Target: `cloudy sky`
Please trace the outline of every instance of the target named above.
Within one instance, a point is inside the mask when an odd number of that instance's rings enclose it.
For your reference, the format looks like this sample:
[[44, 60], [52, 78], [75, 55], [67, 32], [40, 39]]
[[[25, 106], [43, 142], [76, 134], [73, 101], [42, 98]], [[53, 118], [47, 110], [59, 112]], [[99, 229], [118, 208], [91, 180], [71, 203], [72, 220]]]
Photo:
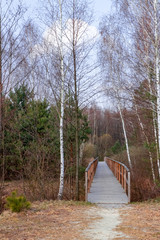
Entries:
[[[98, 29], [100, 19], [101, 21], [102, 16], [108, 14], [111, 10], [111, 8], [112, 0], [92, 0], [92, 8], [93, 6], [95, 20], [93, 24], [93, 27], [91, 26], [90, 25], [89, 30], [95, 34], [96, 30], [91, 28], [96, 28], [95, 27]], [[30, 9], [30, 12], [29, 10], [32, 19], [33, 18], [36, 16], [36, 8], [37, 10], [39, 3], [38, 5], [39, 0], [23, 0]], [[103, 101], [106, 106], [106, 100], [104, 100], [100, 95], [99, 97], [97, 96], [99, 100], [99, 105], [103, 107]], [[44, 37], [46, 33], [47, 39], [49, 36], [47, 32], [49, 30], [45, 29], [43, 33]], [[38, 46], [37, 50], [39, 51], [39, 47], [40, 48], [44, 46]], [[91, 35], [91, 34], [92, 33], [88, 34]], [[53, 38], [53, 35], [52, 36]], [[53, 42], [53, 39], [52, 40]]]
[[110, 12], [111, 10], [111, 8], [112, 0], [93, 0], [93, 4], [95, 15], [96, 21], [94, 22], [98, 23], [103, 15], [105, 15], [105, 14]]
[[[92, 24], [92, 26], [88, 26], [87, 29], [88, 32], [85, 32], [85, 36], [83, 36], [83, 41], [85, 37], [86, 38], [88, 39], [91, 38], [91, 39], [95, 36], [99, 37], [98, 36], [98, 26], [102, 16], [110, 12], [111, 10], [111, 0], [92, 0], [92, 4], [91, 7], [93, 8], [94, 12], [94, 17], [95, 21]], [[29, 9], [29, 14], [31, 17], [32, 18], [36, 17], [36, 10], [38, 7], [40, 0], [23, 0]], [[48, 43], [51, 43], [51, 41], [54, 46], [56, 42], [55, 40], [57, 37], [55, 36], [54, 38], [54, 31], [55, 27], [53, 26], [52, 25], [53, 29], [47, 29], [47, 28], [43, 30], [43, 35], [44, 39], [46, 39]], [[68, 32], [69, 32], [66, 28], [66, 31], [68, 31], [67, 34], [63, 34], [68, 38]], [[64, 38], [64, 41], [67, 47], [68, 43], [65, 40]], [[42, 47], [38, 46], [38, 51], [41, 52], [40, 48]], [[56, 23], [52, 23], [56, 26], [59, 25]], [[72, 24], [69, 24], [69, 19], [68, 21], [68, 25], [70, 26]], [[83, 25], [85, 28], [85, 23]], [[71, 36], [73, 35], [71, 31]], [[80, 36], [82, 35], [80, 34], [79, 34]], [[19, 0], [14, 0], [17, 1]], [[69, 38], [70, 40], [70, 37]]]
[[[95, 18], [95, 22], [94, 23], [97, 28], [98, 26], [98, 24], [101, 17], [105, 14], [109, 13], [111, 10], [111, 8], [112, 0], [92, 0], [92, 4], [94, 11]], [[32, 10], [33, 14], [34, 16], [34, 8], [35, 10], [38, 6], [38, 4], [39, 0], [24, 0], [24, 1], [28, 7], [30, 7]]]

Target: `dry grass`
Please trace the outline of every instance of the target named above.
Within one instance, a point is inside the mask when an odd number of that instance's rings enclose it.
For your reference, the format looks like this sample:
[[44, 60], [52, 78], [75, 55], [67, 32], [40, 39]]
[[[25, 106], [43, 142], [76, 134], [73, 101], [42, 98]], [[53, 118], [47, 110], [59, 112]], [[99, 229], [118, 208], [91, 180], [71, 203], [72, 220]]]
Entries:
[[[132, 205], [128, 208], [123, 209], [125, 210], [121, 210], [121, 214], [122, 222], [117, 228], [116, 230], [122, 232], [128, 236], [130, 237], [125, 239], [142, 240], [159, 240], [160, 238], [160, 203], [150, 202], [146, 202], [144, 203], [137, 203], [133, 205]], [[118, 239], [122, 239], [124, 240], [124, 238], [116, 238], [116, 240]]]
[[[22, 181], [23, 180], [11, 181], [5, 182], [4, 187], [4, 194], [3, 199], [4, 199], [8, 196], [14, 191], [16, 191], [18, 195], [25, 195], [28, 201], [36, 201], [51, 200], [56, 200], [57, 198], [59, 187], [59, 179], [46, 179], [42, 181], [43, 182], [33, 179], [32, 179], [27, 181], [28, 180]], [[73, 186], [71, 189], [70, 183], [66, 180], [64, 183], [64, 188], [63, 199], [66, 200], [75, 200], [76, 192], [76, 186], [75, 182], [73, 182]], [[80, 202], [85, 200], [84, 189], [84, 184], [83, 180], [80, 180], [79, 185], [80, 195], [79, 193], [79, 198]]]
[[[47, 201], [43, 202], [35, 202], [32, 207], [29, 211], [22, 212], [18, 214], [16, 213], [12, 213], [9, 211], [4, 211], [0, 217], [0, 239], [3, 240], [42, 240], [46, 240], [50, 239], [52, 240], [56, 239], [61, 240], [74, 240], [72, 239], [86, 240], [82, 233], [82, 230], [87, 228], [90, 221], [89, 217], [85, 215], [85, 211], [89, 208], [86, 204], [80, 203], [67, 202]], [[94, 221], [94, 218], [91, 220]]]

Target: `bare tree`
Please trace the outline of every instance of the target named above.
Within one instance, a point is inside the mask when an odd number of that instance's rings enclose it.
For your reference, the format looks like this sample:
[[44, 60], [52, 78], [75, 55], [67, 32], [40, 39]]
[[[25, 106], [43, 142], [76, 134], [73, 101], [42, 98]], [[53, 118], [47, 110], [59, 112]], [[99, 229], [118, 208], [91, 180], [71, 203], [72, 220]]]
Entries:
[[[91, 32], [92, 13], [89, 9], [89, 7], [86, 1], [70, 0], [72, 1], [68, 1], [68, 14], [70, 18], [70, 22], [69, 27], [70, 31], [66, 36], [69, 41], [69, 47], [68, 45], [69, 54], [71, 54], [71, 64], [69, 69], [71, 74], [70, 76], [71, 82], [73, 81], [73, 86], [72, 91], [74, 96], [75, 104], [75, 130], [76, 152], [76, 199], [79, 200], [79, 161], [80, 155], [79, 132], [79, 117], [78, 119], [80, 104], [81, 106], [81, 98], [86, 101], [85, 91], [90, 95], [90, 91], [92, 91], [93, 87], [90, 87], [91, 81], [88, 80], [88, 75], [92, 74], [92, 72], [96, 69], [97, 65], [95, 63], [89, 64], [88, 60], [94, 48], [96, 42], [97, 34], [96, 30], [93, 28]], [[92, 75], [92, 86], [96, 84], [93, 76]], [[86, 37], [90, 31], [91, 36]], [[85, 64], [87, 67], [87, 71], [85, 71]], [[71, 38], [70, 36], [71, 33]], [[84, 87], [81, 86], [86, 86]]]
[[[76, 198], [79, 199], [79, 154], [80, 150], [79, 137], [79, 121], [78, 117], [79, 113], [79, 109], [88, 98], [91, 97], [90, 89], [94, 86], [96, 81], [93, 78], [97, 73], [92, 73], [95, 69], [95, 63], [88, 62], [91, 56], [93, 47], [95, 45], [97, 34], [95, 27], [90, 26], [91, 20], [91, 14], [86, 12], [88, 11], [87, 2], [81, 1], [72, 0], [62, 3], [60, 1], [58, 6], [53, 2], [49, 1], [47, 6], [45, 3], [46, 14], [48, 12], [49, 19], [47, 23], [49, 23], [47, 30], [44, 31], [42, 45], [36, 46], [39, 53], [41, 52], [42, 62], [42, 67], [44, 71], [44, 75], [46, 76], [45, 83], [46, 87], [51, 94], [54, 102], [56, 102], [58, 114], [60, 118], [60, 129], [62, 129], [62, 119], [64, 116], [64, 112], [65, 106], [72, 96], [74, 99], [74, 107], [75, 121], [74, 125], [75, 131], [76, 173]], [[60, 135], [61, 143], [61, 154], [62, 152], [62, 131]], [[59, 98], [61, 106], [59, 111]], [[64, 166], [61, 170], [64, 172]], [[91, 77], [92, 77], [92, 81], [90, 81]], [[64, 179], [64, 174], [63, 175], [63, 181]]]
[[[153, 131], [154, 139], [156, 146], [157, 164], [158, 174], [160, 177], [160, 162], [159, 158], [160, 134], [160, 97], [159, 62], [159, 43], [160, 30], [159, 32], [160, 17], [159, 13], [160, 8], [160, 4], [158, 0], [150, 1], [129, 1], [131, 0], [124, 1], [119, 0], [115, 2], [117, 2], [118, 9], [120, 9], [121, 14], [124, 18], [124, 23], [128, 26], [130, 37], [128, 34], [130, 41], [131, 39], [132, 53], [133, 55], [130, 54], [130, 64], [132, 71], [132, 79], [140, 79], [139, 84], [146, 81], [148, 82], [148, 94], [150, 95], [150, 99], [148, 99], [147, 108], [152, 110], [153, 124]], [[156, 101], [152, 101], [155, 96]]]
[[129, 146], [125, 123], [122, 111], [122, 103], [127, 100], [126, 91], [126, 87], [127, 81], [124, 74], [125, 63], [125, 59], [124, 50], [125, 49], [124, 42], [125, 42], [121, 31], [120, 30], [119, 26], [115, 23], [115, 19], [113, 16], [108, 18], [105, 18], [105, 20], [101, 26], [101, 30], [100, 30], [102, 37], [102, 39], [100, 47], [101, 52], [100, 53], [100, 61], [103, 67], [103, 73], [106, 78], [105, 83], [106, 87], [105, 85], [106, 92], [108, 95], [112, 95], [112, 96], [116, 102], [119, 111], [122, 124], [125, 142], [127, 152], [128, 162], [131, 170], [132, 168], [132, 164], [130, 156]]

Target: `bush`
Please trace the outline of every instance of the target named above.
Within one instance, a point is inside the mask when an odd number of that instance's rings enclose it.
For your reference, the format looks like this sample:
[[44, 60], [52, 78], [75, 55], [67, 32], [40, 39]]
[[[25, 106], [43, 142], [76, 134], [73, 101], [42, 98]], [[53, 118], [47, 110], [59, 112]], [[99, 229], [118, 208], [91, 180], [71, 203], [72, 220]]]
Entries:
[[7, 199], [7, 202], [6, 207], [10, 209], [11, 209], [12, 212], [19, 212], [23, 210], [24, 209], [28, 209], [31, 205], [32, 204], [28, 201], [26, 199], [24, 196], [17, 196], [17, 195], [16, 191], [13, 191], [11, 196], [7, 197], [6, 201]]
[[82, 166], [79, 166], [79, 178], [82, 179], [85, 175], [85, 173], [86, 167]]
[[113, 143], [113, 141], [112, 137], [108, 134], [104, 134], [98, 138], [98, 143], [97, 141], [98, 148], [98, 152], [99, 160], [103, 161], [105, 156], [107, 156], [111, 155], [112, 151], [111, 153], [111, 147]]
[[87, 143], [85, 146], [83, 156], [84, 160], [85, 159], [91, 158], [96, 156], [96, 149], [95, 145], [91, 144], [92, 143]]
[[112, 148], [111, 149], [114, 154], [118, 154], [121, 150], [121, 145], [119, 141], [116, 141], [116, 142]]

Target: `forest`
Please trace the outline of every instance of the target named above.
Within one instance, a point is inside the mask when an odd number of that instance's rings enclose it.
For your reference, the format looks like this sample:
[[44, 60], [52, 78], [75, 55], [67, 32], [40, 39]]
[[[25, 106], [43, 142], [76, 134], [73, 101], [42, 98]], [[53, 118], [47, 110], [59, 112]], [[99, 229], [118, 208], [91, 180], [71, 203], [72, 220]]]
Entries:
[[[41, 1], [37, 11], [37, 19], [32, 19], [23, 3], [12, 0], [7, 1], [3, 0], [0, 3], [0, 212], [4, 207], [4, 200], [7, 190], [7, 186], [13, 185], [31, 201], [48, 199], [84, 200], [84, 176], [85, 170], [91, 160], [98, 156], [101, 162], [106, 155], [127, 165], [131, 172], [132, 182], [132, 201], [138, 201], [156, 197], [160, 195], [160, 43], [160, 4], [158, 0], [139, 0], [114, 0], [112, 13], [101, 17], [98, 30], [94, 25], [94, 17], [91, 4], [85, 0], [51, 0]], [[98, 102], [98, 98], [103, 99], [103, 106]]]

